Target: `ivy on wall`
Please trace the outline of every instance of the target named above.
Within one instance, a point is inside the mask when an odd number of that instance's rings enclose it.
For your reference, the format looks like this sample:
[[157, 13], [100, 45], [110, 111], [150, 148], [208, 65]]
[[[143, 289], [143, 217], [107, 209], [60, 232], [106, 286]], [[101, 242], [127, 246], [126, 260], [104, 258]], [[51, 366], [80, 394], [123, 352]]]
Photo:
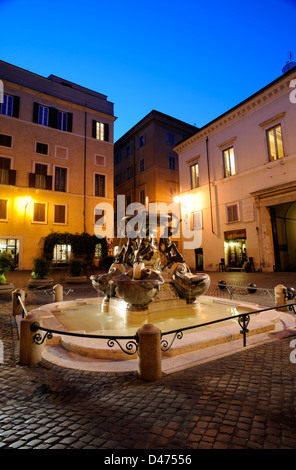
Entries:
[[71, 245], [71, 249], [75, 257], [80, 256], [84, 256], [88, 259], [91, 259], [94, 255], [95, 251], [95, 247], [98, 243], [101, 245], [102, 257], [103, 258], [107, 257], [108, 252], [107, 247], [107, 241], [105, 238], [99, 239], [94, 235], [89, 235], [88, 233], [74, 234], [67, 232], [62, 233], [58, 232], [52, 232], [44, 238], [43, 253], [44, 258], [52, 261], [54, 246], [60, 244], [67, 245]]

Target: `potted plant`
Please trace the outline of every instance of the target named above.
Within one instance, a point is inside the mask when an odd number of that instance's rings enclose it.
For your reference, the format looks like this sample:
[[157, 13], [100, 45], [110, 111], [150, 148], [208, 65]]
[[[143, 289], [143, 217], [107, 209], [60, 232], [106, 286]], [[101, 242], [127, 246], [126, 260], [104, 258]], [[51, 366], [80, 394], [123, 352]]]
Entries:
[[13, 260], [11, 256], [6, 253], [1, 253], [0, 256], [0, 293], [1, 295], [6, 294], [8, 294], [12, 292], [14, 288], [14, 285], [10, 283], [7, 283], [7, 280], [5, 276], [5, 273], [10, 270], [13, 266]]
[[86, 282], [87, 280], [87, 276], [82, 274], [85, 267], [85, 261], [81, 259], [72, 259], [69, 264], [70, 276], [66, 276], [66, 281], [70, 283], [79, 283]]
[[52, 286], [54, 281], [54, 279], [50, 277], [49, 276], [51, 268], [51, 265], [49, 261], [42, 257], [38, 258], [33, 259], [33, 266], [32, 277], [29, 281], [29, 287], [45, 287]]

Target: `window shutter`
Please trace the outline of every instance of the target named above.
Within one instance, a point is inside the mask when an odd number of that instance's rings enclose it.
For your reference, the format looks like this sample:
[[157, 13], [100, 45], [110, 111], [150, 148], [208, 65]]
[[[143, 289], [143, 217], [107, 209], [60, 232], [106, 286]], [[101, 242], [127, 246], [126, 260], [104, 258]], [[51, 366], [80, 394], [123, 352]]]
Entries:
[[33, 121], [34, 123], [38, 123], [39, 106], [39, 104], [35, 102], [34, 101], [33, 110]]
[[48, 190], [52, 190], [52, 176], [50, 175], [46, 175], [46, 189]]
[[8, 184], [11, 185], [15, 185], [16, 183], [16, 170], [14, 170], [10, 169], [8, 175], [9, 180], [8, 178]]
[[29, 173], [29, 187], [34, 188], [35, 186], [35, 181], [36, 177], [35, 173]]
[[94, 120], [92, 120], [92, 137], [95, 138], [96, 138], [96, 121]]
[[68, 132], [72, 132], [73, 115], [72, 113], [68, 113], [68, 126], [67, 130]]
[[110, 142], [109, 141], [109, 124], [104, 124], [104, 141]]
[[19, 116], [19, 108], [20, 98], [18, 96], [14, 96], [13, 103], [13, 117], [18, 118]]
[[48, 126], [52, 128], [57, 128], [58, 126], [58, 110], [52, 107], [50, 107], [49, 110], [49, 117]]

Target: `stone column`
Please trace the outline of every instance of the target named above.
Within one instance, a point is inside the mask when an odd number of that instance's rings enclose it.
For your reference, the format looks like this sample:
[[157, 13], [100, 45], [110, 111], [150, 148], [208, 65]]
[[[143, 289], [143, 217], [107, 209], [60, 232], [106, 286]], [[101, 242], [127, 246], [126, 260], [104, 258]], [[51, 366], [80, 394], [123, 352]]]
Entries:
[[157, 380], [162, 378], [161, 361], [161, 332], [158, 328], [153, 325], [149, 324], [145, 324], [137, 331], [138, 337], [138, 374], [139, 378], [145, 381], [150, 381]]
[[58, 284], [53, 287], [54, 293], [54, 301], [57, 302], [63, 302], [63, 286], [59, 284]]
[[22, 307], [20, 303], [18, 303], [18, 297], [19, 295], [21, 299], [24, 305], [25, 305], [25, 291], [21, 289], [17, 289], [12, 292], [12, 313], [14, 316], [23, 314], [22, 313]]
[[287, 304], [287, 300], [285, 299], [286, 287], [283, 285], [277, 285], [274, 290], [275, 294], [275, 306], [276, 306], [277, 310], [285, 312], [287, 311], [287, 307], [279, 308], [277, 308], [279, 306]]
[[[32, 314], [28, 314], [25, 318], [21, 320], [20, 325], [20, 365], [33, 365], [39, 363], [42, 359], [42, 352], [44, 344], [36, 344], [34, 340], [34, 336], [36, 335], [36, 332], [31, 331], [31, 325], [37, 321], [41, 327], [40, 317]], [[46, 334], [42, 331], [36, 331], [42, 335]]]

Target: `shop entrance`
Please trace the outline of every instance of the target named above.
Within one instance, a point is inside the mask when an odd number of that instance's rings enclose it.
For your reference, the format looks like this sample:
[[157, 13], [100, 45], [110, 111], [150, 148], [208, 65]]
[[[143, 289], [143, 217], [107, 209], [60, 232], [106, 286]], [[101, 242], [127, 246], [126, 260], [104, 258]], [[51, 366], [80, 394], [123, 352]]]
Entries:
[[296, 201], [269, 207], [271, 219], [273, 238], [274, 248], [275, 264], [274, 269], [277, 271], [296, 271]]
[[246, 230], [226, 232], [224, 234], [225, 266], [229, 268], [243, 268], [247, 260]]
[[0, 238], [0, 252], [9, 254], [12, 257], [13, 261], [13, 269], [17, 269], [19, 266], [19, 252], [20, 240], [18, 239], [6, 239]]

